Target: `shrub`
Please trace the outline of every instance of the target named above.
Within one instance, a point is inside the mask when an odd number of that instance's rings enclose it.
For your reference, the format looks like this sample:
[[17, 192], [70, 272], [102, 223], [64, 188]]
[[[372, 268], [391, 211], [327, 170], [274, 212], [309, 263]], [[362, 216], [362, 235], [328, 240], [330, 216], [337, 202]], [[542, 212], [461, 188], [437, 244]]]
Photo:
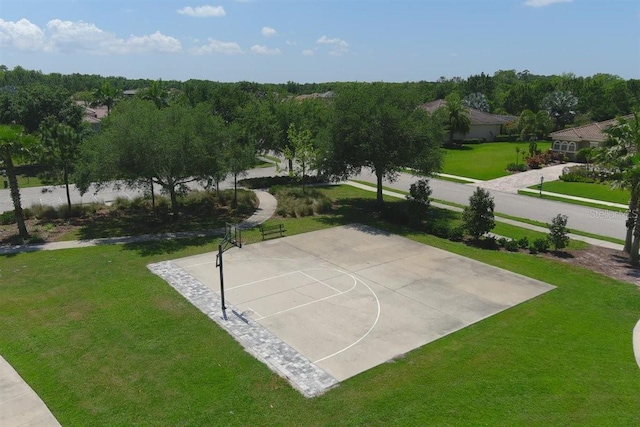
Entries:
[[593, 148], [588, 147], [590, 148], [584, 148], [579, 150], [576, 154], [576, 161], [580, 163], [591, 163], [591, 161], [593, 157], [594, 152]]
[[517, 241], [517, 245], [520, 249], [524, 249], [528, 248], [529, 244], [529, 241], [527, 236], [525, 236], [518, 240]]
[[8, 211], [0, 214], [0, 225], [7, 225], [12, 224], [16, 222], [15, 212], [13, 211]]
[[279, 187], [274, 190], [278, 203], [277, 214], [284, 217], [294, 217], [311, 216], [317, 214], [321, 214], [330, 211], [332, 203], [328, 196], [317, 190], [307, 188], [305, 192], [300, 188]]
[[566, 215], [559, 214], [552, 219], [552, 223], [548, 225], [549, 231], [548, 238], [550, 242], [554, 245], [555, 251], [562, 250], [568, 245], [569, 241], [568, 232], [569, 234], [569, 229], [566, 227], [568, 219]]
[[58, 210], [54, 207], [47, 205], [43, 205], [39, 204], [31, 206], [31, 211], [34, 218], [45, 220], [51, 220], [58, 219], [60, 216]]
[[527, 170], [527, 166], [523, 163], [515, 164], [517, 163], [511, 163], [507, 165], [506, 170], [512, 172], [523, 172]]
[[465, 139], [463, 140], [463, 144], [481, 144], [485, 142], [485, 139], [483, 138], [473, 138], [469, 139]]
[[562, 175], [560, 175], [559, 179], [565, 182], [582, 182], [591, 183], [595, 182], [595, 173], [587, 168], [582, 166], [577, 166], [569, 168], [564, 168]]
[[409, 200], [417, 203], [427, 208], [430, 206], [430, 197], [432, 193], [432, 189], [430, 188], [428, 179], [420, 179], [410, 185], [410, 195], [406, 197]]
[[497, 239], [496, 242], [499, 247], [505, 247], [506, 243], [510, 240], [504, 237], [501, 237]]
[[464, 238], [465, 231], [463, 227], [459, 226], [452, 229], [449, 234], [449, 239], [452, 241], [458, 242], [463, 240]]
[[550, 245], [549, 240], [544, 238], [538, 238], [533, 241], [533, 246], [537, 252], [545, 252], [549, 249]]
[[518, 251], [519, 247], [518, 242], [515, 240], [507, 240], [507, 241], [504, 246], [504, 247], [507, 251], [514, 252]]
[[498, 134], [494, 139], [495, 142], [510, 142], [518, 140], [519, 136], [518, 134]]
[[476, 240], [482, 235], [490, 231], [495, 227], [494, 212], [495, 204], [493, 198], [487, 190], [478, 187], [469, 200], [469, 206], [465, 207], [462, 216], [463, 224], [466, 231]]
[[530, 244], [529, 247], [529, 252], [534, 255], [538, 253], [538, 251], [535, 246], [534, 244]]

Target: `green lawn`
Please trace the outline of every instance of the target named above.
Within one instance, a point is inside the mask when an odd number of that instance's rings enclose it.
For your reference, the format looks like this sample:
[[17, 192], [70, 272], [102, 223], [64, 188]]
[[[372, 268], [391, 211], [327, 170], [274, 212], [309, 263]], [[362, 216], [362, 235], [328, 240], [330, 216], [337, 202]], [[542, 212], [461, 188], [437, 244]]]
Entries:
[[[461, 149], [444, 149], [445, 155], [443, 173], [482, 180], [488, 180], [508, 175], [505, 169], [509, 163], [516, 163], [516, 147], [520, 147], [521, 151], [518, 156], [520, 163], [524, 162], [524, 154], [528, 152], [529, 146], [529, 142], [507, 142], [495, 143], [471, 144], [464, 145]], [[548, 150], [551, 146], [551, 142], [537, 142], [538, 149], [544, 151]]]
[[[498, 425], [509, 426], [552, 425], [608, 426], [635, 425], [640, 417], [640, 374], [631, 345], [631, 332], [640, 315], [640, 289], [562, 262], [532, 255], [483, 250], [390, 225], [371, 213], [375, 193], [344, 186], [322, 189], [337, 201], [335, 215], [285, 220], [288, 235], [358, 221], [388, 230], [415, 240], [553, 284], [559, 288], [354, 377], [317, 399], [306, 399], [268, 369], [146, 267], [150, 263], [216, 250], [216, 241], [198, 239], [98, 247], [0, 257], [0, 352], [42, 397], [62, 425], [145, 425], [322, 426]], [[260, 240], [256, 230], [245, 233], [246, 242]]]
[[[629, 201], [629, 190], [625, 189], [613, 189], [609, 183], [589, 183], [575, 182], [553, 181], [543, 183], [543, 190], [545, 191], [574, 196], [622, 204], [626, 205]], [[528, 188], [540, 189], [536, 185]]]

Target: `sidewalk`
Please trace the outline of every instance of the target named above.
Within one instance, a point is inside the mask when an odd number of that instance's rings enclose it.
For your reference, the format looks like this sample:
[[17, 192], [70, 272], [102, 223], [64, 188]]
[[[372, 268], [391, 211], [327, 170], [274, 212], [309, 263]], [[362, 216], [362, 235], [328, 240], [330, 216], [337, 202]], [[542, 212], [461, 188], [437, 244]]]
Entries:
[[[59, 427], [60, 425], [45, 404], [4, 358], [0, 354], [0, 427], [19, 427], [28, 426]], [[223, 235], [224, 229], [199, 232], [190, 232], [168, 233], [157, 235], [149, 235], [86, 240], [82, 241], [56, 242], [33, 245], [24, 245], [5, 248], [0, 248], [0, 255], [4, 255], [45, 250], [55, 250], [111, 244], [115, 244], [195, 237], [218, 235]], [[259, 200], [259, 207], [252, 216], [240, 224], [241, 229], [249, 229], [264, 223], [275, 213], [277, 206], [277, 201], [274, 196], [266, 191], [254, 190]]]
[[477, 186], [487, 189], [517, 194], [519, 189], [527, 188], [533, 185], [540, 184], [542, 177], [544, 182], [557, 181], [564, 168], [577, 165], [577, 163], [566, 163], [557, 165], [549, 166], [539, 169], [525, 171], [490, 180], [477, 183]]

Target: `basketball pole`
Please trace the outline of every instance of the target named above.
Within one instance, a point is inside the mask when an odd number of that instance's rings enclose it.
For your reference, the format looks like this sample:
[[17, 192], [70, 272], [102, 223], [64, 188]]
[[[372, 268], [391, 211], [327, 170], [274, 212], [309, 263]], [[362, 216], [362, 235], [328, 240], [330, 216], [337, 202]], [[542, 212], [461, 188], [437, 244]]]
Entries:
[[220, 283], [221, 305], [223, 318], [225, 321], [227, 320], [225, 300], [224, 289], [223, 261], [223, 251], [222, 242], [220, 242], [218, 246], [219, 252], [218, 250], [219, 264]]

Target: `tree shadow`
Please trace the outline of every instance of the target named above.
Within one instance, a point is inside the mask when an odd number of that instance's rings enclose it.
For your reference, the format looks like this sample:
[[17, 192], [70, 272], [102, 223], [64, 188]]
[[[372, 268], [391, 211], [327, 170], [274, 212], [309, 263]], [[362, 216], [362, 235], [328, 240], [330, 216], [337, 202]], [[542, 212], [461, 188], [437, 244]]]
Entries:
[[133, 242], [123, 244], [123, 249], [129, 251], [133, 251], [142, 257], [146, 257], [158, 255], [175, 253], [183, 250], [189, 248], [201, 247], [210, 244], [220, 238], [213, 236], [207, 236], [209, 237], [178, 238], [164, 239], [142, 242]]

